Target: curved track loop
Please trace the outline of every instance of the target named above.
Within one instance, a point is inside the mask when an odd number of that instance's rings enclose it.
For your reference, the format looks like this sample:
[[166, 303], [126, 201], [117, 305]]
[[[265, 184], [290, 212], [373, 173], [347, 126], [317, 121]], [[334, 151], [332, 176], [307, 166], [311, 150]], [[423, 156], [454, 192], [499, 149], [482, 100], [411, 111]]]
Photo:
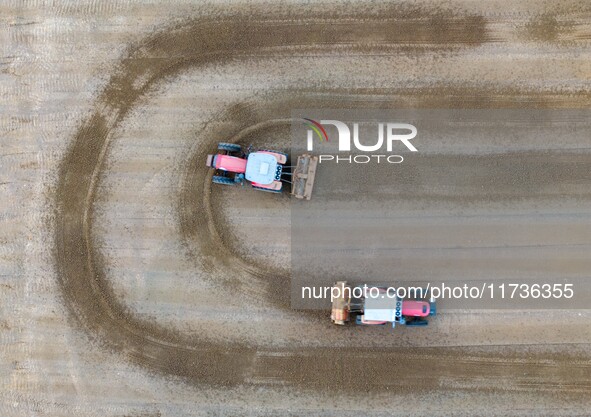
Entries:
[[[445, 380], [466, 381], [478, 367], [478, 374], [500, 378], [499, 372], [513, 383], [509, 389], [556, 392], [561, 390], [572, 395], [589, 392], [589, 379], [583, 358], [558, 356], [550, 359], [555, 366], [541, 366], [549, 356], [521, 357], [513, 353], [498, 360], [498, 352], [467, 352], [460, 349], [395, 349], [308, 349], [301, 351], [263, 351], [242, 345], [219, 345], [189, 338], [172, 330], [140, 320], [116, 300], [103, 268], [104, 261], [93, 245], [92, 226], [95, 185], [103, 167], [103, 157], [108, 151], [111, 132], [135, 104], [156, 82], [172, 76], [186, 68], [238, 59], [242, 55], [253, 55], [283, 48], [302, 50], [330, 50], [340, 46], [358, 52], [421, 53], [421, 49], [409, 49], [408, 45], [441, 45], [445, 50], [471, 48], [488, 41], [486, 18], [443, 11], [431, 12], [411, 7], [375, 8], [365, 15], [357, 9], [314, 13], [311, 19], [308, 9], [256, 20], [241, 16], [225, 16], [217, 20], [196, 20], [163, 31], [136, 45], [121, 62], [104, 91], [98, 97], [94, 112], [78, 131], [59, 171], [55, 228], [55, 256], [60, 286], [74, 318], [97, 342], [143, 367], [195, 383], [227, 386], [245, 384], [289, 384], [302, 389], [396, 391], [442, 389]], [[254, 265], [245, 263], [225, 248], [213, 225], [207, 204], [207, 177], [201, 163], [205, 149], [196, 149], [188, 162], [179, 208], [184, 238], [210, 239], [214, 247], [228, 254], [227, 267], [247, 270], [250, 276], [260, 280], [269, 278]], [[535, 107], [544, 107], [552, 103], [556, 92], [530, 94], [526, 91], [487, 91], [433, 86], [432, 90], [420, 92], [420, 99], [415, 98], [416, 90], [392, 90], [393, 96], [381, 100], [379, 106], [458, 107], [523, 106], [524, 101]], [[213, 137], [228, 137], [265, 120], [289, 117], [285, 112], [293, 103], [291, 98], [271, 111], [239, 104], [207, 129]], [[352, 91], [327, 91], [325, 103], [336, 103]], [[470, 380], [469, 389], [503, 389], [491, 386], [485, 378]], [[580, 97], [575, 94], [556, 101], [559, 105], [581, 105]], [[300, 107], [309, 106], [322, 95], [316, 91], [313, 100], [305, 95], [295, 99]], [[360, 95], [372, 95], [374, 91], [353, 91]], [[577, 93], [588, 101], [588, 92]]]
[[[208, 152], [216, 146], [215, 138], [226, 137], [231, 142], [246, 145], [243, 140], [253, 132], [280, 124], [291, 123], [289, 118], [260, 120], [262, 113], [254, 114], [251, 107], [237, 105], [216, 117], [201, 134], [212, 139], [210, 146], [205, 148], [202, 141], [192, 151], [182, 182], [179, 207], [180, 230], [193, 258], [197, 258], [201, 261], [199, 266], [216, 278], [219, 284], [223, 284], [224, 276], [232, 277], [225, 280], [234, 292], [248, 298], [261, 296], [261, 287], [270, 286], [283, 291], [270, 291], [275, 294], [280, 293], [284, 296], [269, 298], [269, 302], [287, 308], [289, 304], [289, 278], [284, 271], [272, 270], [244, 260], [236, 253], [232, 251], [219, 233], [220, 227], [212, 210], [211, 203], [211, 181], [212, 171], [206, 168], [203, 163]], [[227, 125], [233, 121], [238, 120], [248, 123], [244, 129], [237, 132], [226, 131], [218, 126], [222, 124]]]

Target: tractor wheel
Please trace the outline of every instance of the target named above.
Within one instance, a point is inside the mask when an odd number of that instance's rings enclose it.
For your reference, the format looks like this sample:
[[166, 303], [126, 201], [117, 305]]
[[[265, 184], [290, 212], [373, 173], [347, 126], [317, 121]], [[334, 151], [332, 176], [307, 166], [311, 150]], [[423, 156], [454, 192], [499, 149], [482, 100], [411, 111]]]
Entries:
[[235, 181], [232, 179], [227, 177], [221, 176], [213, 176], [212, 178], [212, 182], [215, 183], [220, 184], [231, 185], [235, 185]]
[[261, 187], [255, 186], [253, 185], [252, 187], [257, 190], [266, 192], [275, 193], [282, 193], [282, 190], [274, 190]]
[[220, 142], [218, 145], [218, 150], [220, 150], [230, 152], [241, 152], [242, 148], [241, 146], [237, 144]]
[[437, 313], [436, 303], [434, 302], [430, 302], [430, 311], [429, 316], [435, 316]]
[[428, 321], [423, 319], [418, 319], [414, 318], [416, 319], [407, 320], [405, 324], [410, 327], [417, 327], [428, 326]]
[[283, 155], [286, 157], [286, 161], [287, 160], [289, 159], [289, 155], [287, 153], [279, 151], [266, 149], [261, 149], [261, 151], [265, 152], [269, 152], [278, 154]]

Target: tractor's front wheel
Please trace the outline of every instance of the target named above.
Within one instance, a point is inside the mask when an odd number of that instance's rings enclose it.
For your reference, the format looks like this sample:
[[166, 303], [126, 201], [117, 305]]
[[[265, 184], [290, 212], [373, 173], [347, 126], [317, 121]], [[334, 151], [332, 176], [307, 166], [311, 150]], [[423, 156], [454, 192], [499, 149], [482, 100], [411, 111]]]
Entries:
[[232, 179], [227, 177], [221, 176], [213, 176], [212, 178], [212, 182], [214, 183], [228, 185], [235, 185], [235, 181]]
[[220, 142], [219, 144], [218, 142], [218, 150], [220, 150], [230, 152], [241, 152], [242, 150], [241, 146], [237, 144], [231, 143]]

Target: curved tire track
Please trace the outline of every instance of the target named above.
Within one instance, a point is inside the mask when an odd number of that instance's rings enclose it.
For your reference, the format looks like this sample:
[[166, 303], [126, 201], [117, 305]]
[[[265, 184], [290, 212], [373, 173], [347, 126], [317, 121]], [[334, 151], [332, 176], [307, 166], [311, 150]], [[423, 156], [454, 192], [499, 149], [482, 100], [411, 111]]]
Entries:
[[[425, 349], [418, 353], [410, 349], [385, 350], [349, 349], [308, 349], [304, 351], [260, 351], [244, 345], [220, 345], [189, 338], [172, 330], [140, 320], [116, 300], [103, 268], [105, 261], [93, 245], [92, 234], [93, 202], [96, 183], [103, 168], [103, 157], [108, 152], [110, 133], [134, 105], [138, 97], [150, 91], [152, 85], [188, 67], [222, 62], [263, 49], [267, 52], [287, 47], [311, 50], [339, 44], [358, 51], [402, 49], [408, 53], [422, 53], [428, 47], [455, 49], [476, 46], [487, 40], [484, 18], [439, 11], [432, 12], [410, 7], [394, 7], [366, 12], [351, 9], [339, 14], [344, 24], [330, 17], [334, 11], [317, 13], [310, 20], [308, 11], [270, 16], [263, 20], [254, 20], [244, 16], [225, 16], [220, 20], [201, 19], [158, 33], [131, 49], [97, 100], [94, 113], [79, 129], [60, 168], [56, 195], [55, 258], [59, 281], [66, 302], [76, 320], [98, 343], [123, 355], [136, 364], [165, 374], [184, 378], [195, 383], [222, 385], [290, 383], [303, 388], [317, 388], [325, 390], [387, 390], [394, 386], [398, 390], [430, 389], [443, 388], [444, 378], [464, 381], [472, 375], [490, 375], [491, 381], [501, 375], [515, 379], [504, 389], [540, 391], [540, 385], [575, 393], [589, 391], [588, 362], [580, 358], [557, 357], [554, 366], [541, 368], [537, 366], [546, 358], [531, 357], [527, 359], [507, 357], [500, 361], [494, 352], [466, 356], [466, 351], [449, 349]], [[181, 217], [187, 221], [185, 231], [189, 237], [198, 230], [199, 239], [208, 239], [212, 246], [228, 253], [205, 215], [207, 209], [181, 197]], [[184, 185], [192, 192], [205, 192], [206, 176], [200, 163], [204, 149], [196, 150], [188, 166]], [[235, 132], [266, 119], [267, 115], [239, 105], [233, 112], [238, 116], [228, 130]], [[493, 389], [486, 378], [473, 382], [469, 389]], [[448, 107], [463, 103], [467, 91], [460, 89]], [[567, 379], [581, 382], [576, 388], [560, 385]], [[250, 266], [249, 272], [263, 280], [267, 275]], [[477, 99], [487, 98], [486, 92], [476, 92]], [[243, 265], [238, 259], [229, 264]], [[420, 45], [416, 51], [412, 45]]]

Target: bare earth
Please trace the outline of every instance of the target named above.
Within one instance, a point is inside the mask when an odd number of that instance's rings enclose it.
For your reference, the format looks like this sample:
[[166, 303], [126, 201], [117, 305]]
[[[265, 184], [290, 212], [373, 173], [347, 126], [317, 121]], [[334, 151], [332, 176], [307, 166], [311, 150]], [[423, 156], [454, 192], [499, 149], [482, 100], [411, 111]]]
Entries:
[[[290, 310], [290, 198], [245, 190], [213, 187], [203, 159], [222, 140], [290, 148], [289, 117], [293, 108], [462, 109], [547, 109], [549, 121], [562, 122], [560, 109], [589, 109], [591, 98], [591, 7], [586, 1], [452, 1], [440, 5], [427, 1], [403, 1], [392, 4], [265, 2], [200, 4], [188, 1], [12, 1], [0, 2], [0, 135], [0, 416], [371, 415], [588, 415], [591, 408], [591, 310], [509, 311], [443, 310], [428, 329], [334, 328], [325, 313]], [[503, 137], [475, 136], [463, 154], [445, 139], [426, 145], [422, 156], [401, 166], [397, 182], [363, 196], [377, 217], [406, 219], [399, 241], [382, 231], [388, 259], [397, 259], [405, 276], [424, 277], [435, 270], [445, 277], [467, 279], [567, 276], [585, 279], [591, 276], [591, 216], [589, 119], [581, 112], [579, 133], [567, 141], [532, 135], [517, 143]], [[364, 184], [361, 177], [350, 184], [319, 181], [308, 210], [317, 222], [340, 198], [342, 214], [357, 207], [353, 189]], [[326, 255], [339, 230], [314, 235], [312, 249]], [[523, 132], [535, 132], [536, 124], [519, 119]], [[546, 153], [555, 152], [554, 164], [544, 164]], [[509, 156], [500, 163], [495, 157], [501, 150]], [[378, 258], [367, 264], [380, 270]]]

